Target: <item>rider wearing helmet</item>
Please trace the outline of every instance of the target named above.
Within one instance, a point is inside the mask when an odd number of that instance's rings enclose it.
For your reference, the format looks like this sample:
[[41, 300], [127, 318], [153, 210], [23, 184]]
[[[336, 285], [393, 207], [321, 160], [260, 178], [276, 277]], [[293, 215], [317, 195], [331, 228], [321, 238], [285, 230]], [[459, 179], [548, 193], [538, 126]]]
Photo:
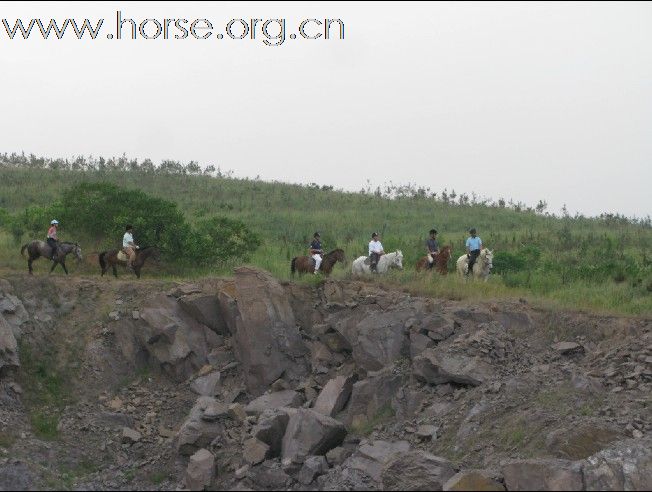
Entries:
[[57, 234], [57, 230], [59, 222], [55, 219], [51, 221], [50, 226], [47, 233], [47, 238], [46, 240], [51, 249], [51, 254], [50, 259], [54, 260], [58, 248], [57, 244], [58, 240]]
[[474, 265], [477, 259], [480, 254], [482, 247], [482, 240], [477, 236], [477, 232], [475, 228], [472, 228], [469, 230], [470, 236], [466, 241], [466, 246], [468, 261], [468, 266], [467, 275], [472, 274]]
[[320, 235], [318, 231], [314, 233], [313, 240], [310, 245], [310, 255], [315, 263], [314, 274], [318, 274], [319, 270], [323, 257], [323, 251], [320, 239]]

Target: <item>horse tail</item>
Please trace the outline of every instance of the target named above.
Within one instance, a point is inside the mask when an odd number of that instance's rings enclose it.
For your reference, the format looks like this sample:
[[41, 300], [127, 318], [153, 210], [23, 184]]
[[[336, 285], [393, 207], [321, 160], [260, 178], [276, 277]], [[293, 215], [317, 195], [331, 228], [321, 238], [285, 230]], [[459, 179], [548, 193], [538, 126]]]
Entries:
[[99, 254], [99, 263], [103, 271], [106, 269], [106, 256], [107, 252], [103, 252]]
[[21, 256], [25, 257], [24, 256], [24, 251], [28, 248], [28, 244], [26, 244], [22, 246], [20, 252]]
[[297, 257], [294, 257], [291, 261], [291, 272], [292, 276], [294, 276], [296, 272], [296, 263]]

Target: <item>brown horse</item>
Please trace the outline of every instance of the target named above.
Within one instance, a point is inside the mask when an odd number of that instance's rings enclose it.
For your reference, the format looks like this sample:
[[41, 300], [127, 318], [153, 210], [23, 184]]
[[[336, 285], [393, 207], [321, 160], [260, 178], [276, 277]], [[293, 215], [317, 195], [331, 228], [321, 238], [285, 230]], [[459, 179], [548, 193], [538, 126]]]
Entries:
[[[336, 249], [324, 255], [323, 260], [320, 267], [320, 271], [325, 275], [330, 275], [335, 265], [338, 261], [344, 263], [346, 262], [345, 254], [342, 249]], [[309, 256], [300, 256], [292, 259], [291, 264], [291, 272], [293, 276], [297, 271], [299, 274], [310, 273], [314, 273], [314, 260]]]
[[[442, 275], [447, 275], [448, 271], [448, 262], [451, 257], [452, 253], [452, 248], [449, 246], [444, 246], [439, 253], [435, 258], [435, 265], [432, 266]], [[424, 256], [417, 261], [416, 266], [416, 271], [419, 272], [424, 270], [428, 270], [430, 267], [428, 259], [428, 256]]]
[[[118, 254], [121, 250], [116, 249], [100, 253], [99, 258], [99, 262], [102, 270], [101, 275], [104, 276], [109, 266], [111, 266], [115, 277], [118, 278], [116, 264], [127, 268], [127, 261], [119, 260]], [[139, 278], [141, 270], [147, 259], [151, 257], [158, 261], [160, 258], [160, 252], [158, 248], [154, 247], [143, 247], [136, 250], [136, 257], [132, 264], [134, 274]]]

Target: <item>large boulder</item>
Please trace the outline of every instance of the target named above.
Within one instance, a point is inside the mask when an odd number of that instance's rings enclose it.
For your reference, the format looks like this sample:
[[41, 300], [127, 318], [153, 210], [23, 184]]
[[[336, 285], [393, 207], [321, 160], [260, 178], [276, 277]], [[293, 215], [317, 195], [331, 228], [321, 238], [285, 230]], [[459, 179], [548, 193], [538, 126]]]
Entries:
[[473, 386], [478, 386], [493, 376], [493, 369], [491, 365], [478, 357], [472, 357], [462, 354], [431, 348], [423, 351], [421, 355], [413, 359], [413, 372], [416, 378], [434, 385], [450, 383]]
[[0, 376], [9, 371], [17, 369], [20, 365], [17, 342], [11, 327], [2, 314], [0, 314]]
[[350, 376], [339, 376], [330, 380], [324, 387], [317, 398], [313, 408], [316, 412], [333, 417], [342, 410], [350, 398], [353, 386], [353, 378]]
[[190, 457], [185, 477], [186, 488], [192, 491], [200, 491], [209, 487], [215, 475], [215, 459], [212, 453], [205, 449], [200, 449]]
[[187, 456], [191, 455], [200, 449], [208, 447], [213, 440], [224, 432], [224, 426], [220, 419], [215, 417], [213, 410], [218, 403], [214, 398], [208, 397], [200, 397], [191, 410], [189, 415], [182, 425], [178, 433], [177, 440], [177, 451], [182, 455]]
[[222, 315], [220, 304], [217, 295], [201, 293], [199, 294], [193, 294], [181, 297], [178, 302], [183, 309], [198, 322], [208, 327], [217, 333], [223, 335], [230, 335], [225, 321]]
[[584, 489], [581, 463], [558, 459], [531, 459], [513, 461], [503, 465], [502, 470], [507, 490], [512, 491], [529, 491], [533, 490], [550, 491], [580, 491]]
[[277, 457], [281, 454], [283, 438], [285, 434], [290, 417], [287, 409], [267, 409], [259, 416], [258, 421], [252, 432], [253, 437], [269, 446], [270, 457]]
[[307, 349], [298, 330], [293, 312], [283, 287], [269, 274], [260, 270], [248, 267], [236, 268], [235, 282], [239, 315], [236, 319], [236, 332], [234, 336], [234, 348], [236, 356], [241, 363], [248, 390], [257, 396], [265, 392], [270, 384], [282, 376], [287, 380], [298, 379], [308, 374]]
[[299, 409], [290, 417], [282, 444], [282, 460], [284, 465], [302, 464], [306, 457], [313, 455], [324, 455], [330, 450], [340, 445], [346, 436], [346, 431], [344, 425], [338, 421], [309, 409]]
[[652, 490], [652, 438], [622, 441], [586, 459], [583, 463], [584, 480], [586, 490], [626, 490], [637, 491]]
[[144, 302], [140, 309], [138, 319], [120, 319], [111, 323], [116, 335], [118, 343], [126, 359], [137, 365], [154, 362], [173, 379], [180, 382], [187, 379], [208, 362], [207, 357], [212, 349], [220, 345], [219, 336], [208, 327], [200, 323], [182, 309], [177, 300], [164, 294], [157, 294]]
[[414, 316], [413, 310], [382, 311], [377, 307], [371, 306], [366, 310], [362, 310], [354, 317], [342, 319], [334, 325], [335, 329], [345, 337], [352, 349], [352, 354], [354, 359], [359, 366], [368, 371], [377, 371], [390, 364], [402, 357], [409, 356], [410, 344], [406, 327], [406, 322]]
[[397, 397], [398, 392], [405, 385], [405, 377], [395, 371], [393, 367], [389, 367], [380, 371], [371, 373], [364, 379], [353, 384], [351, 396], [347, 411], [347, 424], [375, 420], [386, 414], [395, 415], [401, 407]]
[[442, 490], [443, 486], [456, 472], [452, 464], [447, 460], [423, 451], [415, 450], [392, 457], [384, 466], [381, 473], [381, 478], [384, 490], [426, 490], [435, 491]]

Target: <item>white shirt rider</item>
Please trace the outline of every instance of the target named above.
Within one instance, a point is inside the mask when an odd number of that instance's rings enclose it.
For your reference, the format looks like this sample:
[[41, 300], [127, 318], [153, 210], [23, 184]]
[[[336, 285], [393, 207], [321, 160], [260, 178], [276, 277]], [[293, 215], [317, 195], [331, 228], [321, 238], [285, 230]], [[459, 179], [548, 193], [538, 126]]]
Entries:
[[129, 232], [126, 232], [123, 237], [123, 248], [127, 248], [131, 247], [133, 248], [137, 248], [134, 243], [133, 235]]
[[376, 241], [372, 240], [369, 244], [369, 256], [373, 253], [378, 253], [380, 254], [384, 252], [383, 247], [380, 241]]

